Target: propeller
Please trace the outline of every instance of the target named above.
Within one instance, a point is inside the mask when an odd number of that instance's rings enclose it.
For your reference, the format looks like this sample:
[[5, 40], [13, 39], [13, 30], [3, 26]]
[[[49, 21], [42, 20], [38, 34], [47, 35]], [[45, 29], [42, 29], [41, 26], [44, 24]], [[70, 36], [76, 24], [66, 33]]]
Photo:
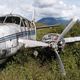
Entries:
[[[35, 9], [33, 9], [32, 16], [32, 23], [35, 28], [35, 34], [36, 34], [36, 29], [35, 18]], [[36, 39], [36, 35], [35, 35], [35, 39]]]
[[32, 16], [32, 21], [36, 22], [35, 21], [35, 9], [33, 9]]
[[[61, 40], [65, 40], [63, 38], [70, 30], [76, 22], [77, 20], [76, 16], [75, 19], [74, 17], [71, 21], [63, 31], [60, 35], [50, 34], [45, 35], [42, 40], [43, 42], [48, 43], [49, 43], [51, 48], [53, 48], [57, 58], [57, 61], [59, 65], [60, 70], [63, 76], [67, 75], [66, 74], [64, 67], [64, 66], [61, 59], [59, 54], [59, 50], [60, 46], [62, 46], [61, 42], [64, 42]], [[62, 48], [61, 47], [61, 49], [62, 49]]]
[[35, 22], [35, 8], [32, 13], [32, 22], [34, 26], [35, 27], [36, 27]]
[[60, 57], [60, 55], [59, 55], [57, 50], [56, 49], [54, 50], [56, 55], [57, 59], [59, 65], [60, 71], [64, 77], [66, 74], [64, 67], [64, 66]]
[[60, 69], [60, 70], [63, 76], [64, 75], [65, 77], [66, 73], [64, 67], [64, 66], [61, 59], [59, 53], [58, 55], [59, 50], [58, 52], [58, 47], [59, 45], [58, 44], [60, 40], [61, 42], [61, 40], [69, 31], [73, 26], [77, 20], [76, 16], [75, 18], [72, 19], [72, 20], [68, 25], [63, 31], [56, 41], [55, 44], [56, 45], [57, 45], [57, 47], [54, 48], [54, 49], [57, 59]]
[[65, 77], [66, 73], [64, 67], [64, 66], [61, 59], [59, 53], [58, 55], [59, 50], [58, 52], [58, 47], [59, 45], [58, 44], [60, 40], [61, 42], [61, 40], [70, 30], [73, 26], [77, 20], [76, 16], [75, 18], [72, 19], [72, 20], [68, 25], [63, 31], [56, 41], [55, 44], [56, 45], [57, 45], [57, 47], [54, 48], [54, 49], [57, 59], [60, 69], [60, 70], [63, 76], [64, 75]]

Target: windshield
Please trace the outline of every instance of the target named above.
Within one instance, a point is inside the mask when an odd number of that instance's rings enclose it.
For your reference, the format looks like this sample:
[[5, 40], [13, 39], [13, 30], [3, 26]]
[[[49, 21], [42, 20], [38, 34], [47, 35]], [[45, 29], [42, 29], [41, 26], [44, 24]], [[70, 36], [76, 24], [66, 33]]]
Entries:
[[6, 16], [4, 17], [0, 17], [0, 23], [14, 23], [19, 25], [20, 23], [20, 18], [18, 17], [10, 16]]

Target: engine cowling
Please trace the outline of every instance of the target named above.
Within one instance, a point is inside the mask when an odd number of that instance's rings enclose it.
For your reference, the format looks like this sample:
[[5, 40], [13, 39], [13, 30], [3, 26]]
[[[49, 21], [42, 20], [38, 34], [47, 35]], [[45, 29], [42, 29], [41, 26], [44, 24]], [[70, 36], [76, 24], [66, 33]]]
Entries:
[[61, 38], [61, 39], [58, 43], [57, 45], [56, 42], [58, 38], [60, 35], [55, 33], [49, 33], [45, 35], [44, 35], [42, 39], [43, 42], [48, 43], [54, 48], [63, 49], [65, 44], [65, 42], [64, 38]]

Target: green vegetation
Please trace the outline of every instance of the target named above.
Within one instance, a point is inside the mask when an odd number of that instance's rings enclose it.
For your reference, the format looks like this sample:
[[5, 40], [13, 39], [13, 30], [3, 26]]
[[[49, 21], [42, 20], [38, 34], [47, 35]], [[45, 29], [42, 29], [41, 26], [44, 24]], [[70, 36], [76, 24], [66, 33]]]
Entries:
[[[36, 58], [32, 55], [33, 51], [33, 49], [24, 49], [24, 47], [19, 51], [18, 51], [16, 55], [10, 58], [8, 62], [0, 69], [0, 80], [80, 80], [80, 43], [78, 43], [80, 42], [74, 43], [66, 45], [63, 52], [60, 54], [65, 67], [66, 73], [67, 73], [66, 77], [62, 76], [59, 71], [58, 65], [55, 59], [52, 59], [51, 63], [50, 61], [45, 61], [45, 62], [42, 66], [40, 59], [38, 57]], [[40, 40], [41, 40], [42, 36], [47, 33], [57, 33], [55, 32], [61, 33], [63, 31], [64, 27], [60, 26], [61, 27], [56, 27], [48, 29], [48, 28], [41, 30], [37, 31], [37, 37], [38, 35], [37, 39]], [[66, 36], [76, 36], [80, 35], [80, 26], [77, 22], [74, 26]]]
[[37, 28], [38, 27], [43, 26], [46, 24], [40, 23], [36, 23]]

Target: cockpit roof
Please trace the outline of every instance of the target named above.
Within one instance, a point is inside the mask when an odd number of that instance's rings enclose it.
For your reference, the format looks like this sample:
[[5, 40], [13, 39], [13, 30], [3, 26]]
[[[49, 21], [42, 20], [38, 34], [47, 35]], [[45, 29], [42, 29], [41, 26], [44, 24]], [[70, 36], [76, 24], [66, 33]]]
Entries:
[[30, 21], [24, 17], [20, 16], [22, 15], [16, 14], [7, 14], [5, 15], [0, 16], [1, 17], [18, 17], [22, 19], [24, 19]]
[[6, 23], [14, 23], [21, 26], [30, 27], [34, 27], [33, 23], [27, 19], [21, 16], [22, 15], [14, 14], [9, 14], [1, 16], [0, 17], [0, 22], [1, 24]]

